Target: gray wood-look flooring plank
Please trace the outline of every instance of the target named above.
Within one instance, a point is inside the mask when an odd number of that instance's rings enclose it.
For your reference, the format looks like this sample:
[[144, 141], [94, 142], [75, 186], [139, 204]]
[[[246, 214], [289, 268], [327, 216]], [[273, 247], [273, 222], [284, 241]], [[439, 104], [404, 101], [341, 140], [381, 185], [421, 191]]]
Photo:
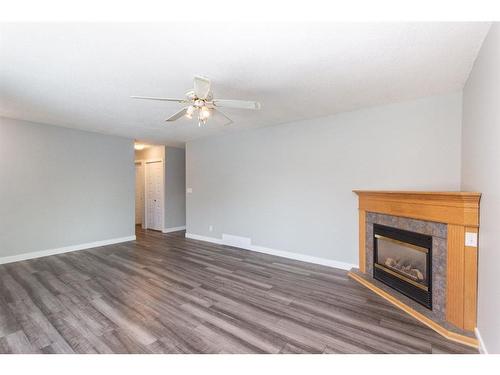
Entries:
[[0, 266], [0, 353], [476, 353], [473, 349], [445, 339], [347, 277], [346, 271], [184, 238], [184, 232], [164, 234], [138, 228], [136, 241], [8, 264]]

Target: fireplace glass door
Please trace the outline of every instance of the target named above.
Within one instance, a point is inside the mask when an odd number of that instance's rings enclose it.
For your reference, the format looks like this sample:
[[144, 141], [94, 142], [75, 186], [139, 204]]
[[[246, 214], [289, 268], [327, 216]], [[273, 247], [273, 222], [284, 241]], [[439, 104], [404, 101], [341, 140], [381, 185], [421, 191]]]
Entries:
[[430, 236], [376, 224], [374, 224], [374, 277], [427, 307], [431, 308], [431, 263], [432, 237]]
[[427, 259], [428, 249], [379, 235], [376, 235], [378, 248], [378, 259], [376, 265], [412, 284], [426, 289], [428, 288], [427, 279]]

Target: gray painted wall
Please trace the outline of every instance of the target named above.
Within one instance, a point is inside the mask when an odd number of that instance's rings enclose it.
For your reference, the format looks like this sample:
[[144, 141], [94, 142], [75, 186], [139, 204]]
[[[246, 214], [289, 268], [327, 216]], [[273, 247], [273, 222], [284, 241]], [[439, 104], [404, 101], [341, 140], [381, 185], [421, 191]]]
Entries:
[[8, 256], [134, 235], [134, 157], [133, 142], [129, 139], [3, 118], [0, 119], [0, 257]]
[[166, 149], [166, 159], [165, 192], [166, 201], [165, 212], [165, 229], [186, 226], [186, 196], [185, 173], [185, 151], [186, 150], [167, 146]]
[[[384, 106], [375, 107], [318, 119], [246, 131], [235, 134], [189, 142], [186, 149], [187, 187], [194, 191], [187, 195], [187, 233], [219, 238], [223, 233], [251, 238], [254, 245], [349, 263], [357, 264], [357, 200], [352, 189], [457, 190], [460, 186], [461, 92]], [[214, 231], [208, 231], [211, 224]]]
[[500, 229], [500, 92], [500, 27], [499, 23], [494, 23], [481, 49], [463, 93], [462, 177], [462, 189], [482, 192], [480, 215], [479, 256], [479, 263], [478, 328], [488, 351], [492, 353], [500, 353], [500, 284], [498, 278], [500, 262], [500, 247], [499, 243]]

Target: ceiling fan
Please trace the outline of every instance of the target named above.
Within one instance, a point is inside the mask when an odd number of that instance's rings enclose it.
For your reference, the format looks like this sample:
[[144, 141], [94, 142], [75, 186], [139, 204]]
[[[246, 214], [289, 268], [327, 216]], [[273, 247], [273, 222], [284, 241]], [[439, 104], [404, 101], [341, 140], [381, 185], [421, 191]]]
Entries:
[[223, 116], [227, 121], [225, 125], [231, 124], [233, 121], [224, 113], [219, 109], [222, 108], [249, 109], [256, 110], [260, 109], [260, 103], [253, 101], [232, 100], [222, 99], [214, 99], [211, 89], [211, 83], [209, 79], [201, 76], [194, 76], [194, 89], [187, 92], [185, 99], [166, 98], [138, 96], [131, 96], [131, 98], [140, 99], [164, 101], [181, 103], [187, 105], [165, 120], [169, 122], [177, 120], [184, 116], [190, 119], [196, 114], [199, 126], [205, 125], [212, 112], [216, 112]]

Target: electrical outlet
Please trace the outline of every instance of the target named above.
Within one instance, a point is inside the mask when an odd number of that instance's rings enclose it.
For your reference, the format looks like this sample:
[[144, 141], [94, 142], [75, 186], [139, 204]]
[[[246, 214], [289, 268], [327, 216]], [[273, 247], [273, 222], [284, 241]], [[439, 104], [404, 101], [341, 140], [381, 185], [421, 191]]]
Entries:
[[211, 233], [213, 230], [213, 225], [209, 225], [209, 226], [208, 228]]
[[477, 233], [471, 232], [466, 232], [465, 235], [465, 246], [472, 247], [477, 247]]
[[193, 189], [192, 191], [192, 188], [188, 187], [186, 191], [188, 193], [192, 193]]

